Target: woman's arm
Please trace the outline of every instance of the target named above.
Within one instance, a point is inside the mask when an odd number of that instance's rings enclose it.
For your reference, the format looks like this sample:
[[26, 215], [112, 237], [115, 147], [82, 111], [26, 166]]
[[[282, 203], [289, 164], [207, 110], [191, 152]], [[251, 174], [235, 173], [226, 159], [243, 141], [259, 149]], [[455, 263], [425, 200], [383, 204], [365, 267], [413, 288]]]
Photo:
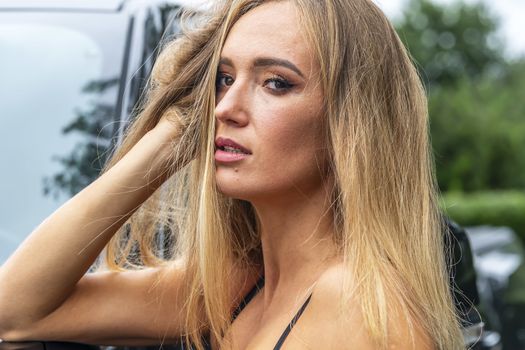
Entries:
[[[115, 272], [99, 272], [87, 274], [74, 286], [73, 290], [57, 308], [46, 316], [4, 331], [0, 338], [9, 341], [26, 341], [30, 340], [47, 341], [68, 341], [87, 344], [132, 346], [157, 345], [163, 343], [175, 343], [182, 332], [183, 319], [180, 311], [186, 298], [182, 294], [184, 268], [159, 267], [137, 271]], [[43, 286], [34, 289], [44, 291], [53, 287]]]
[[[132, 287], [135, 280], [126, 281], [125, 275], [102, 274], [82, 278], [106, 244], [118, 229], [129, 217], [167, 178], [167, 161], [170, 156], [170, 145], [178, 131], [165, 119], [142, 138], [123, 158], [104, 174], [58, 209], [36, 228], [0, 269], [0, 338], [29, 328], [41, 321], [60, 313], [65, 319], [56, 321], [67, 326], [67, 322], [83, 322], [84, 312], [89, 311], [106, 316], [106, 320], [114, 316], [108, 311], [119, 312], [108, 305], [112, 288], [120, 285]], [[58, 312], [66, 304], [72, 315]], [[144, 272], [142, 282], [149, 283], [148, 272]]]

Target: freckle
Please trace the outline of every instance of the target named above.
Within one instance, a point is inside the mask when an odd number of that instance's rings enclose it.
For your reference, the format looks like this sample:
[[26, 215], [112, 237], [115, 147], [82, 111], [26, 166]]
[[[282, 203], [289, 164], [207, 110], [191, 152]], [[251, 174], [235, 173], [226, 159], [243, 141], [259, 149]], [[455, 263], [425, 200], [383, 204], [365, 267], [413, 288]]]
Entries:
[[234, 171], [237, 172], [238, 172], [238, 168], [234, 168]]

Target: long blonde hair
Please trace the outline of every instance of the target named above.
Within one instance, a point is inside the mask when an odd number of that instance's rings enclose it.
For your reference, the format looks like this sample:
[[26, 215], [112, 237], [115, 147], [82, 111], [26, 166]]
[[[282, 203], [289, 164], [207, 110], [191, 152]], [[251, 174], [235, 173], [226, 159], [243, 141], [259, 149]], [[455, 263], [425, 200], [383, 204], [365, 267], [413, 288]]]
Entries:
[[[335, 179], [332, 197], [336, 241], [352, 279], [346, 279], [343, 286], [347, 299], [343, 300], [342, 308], [348, 307], [350, 296], [359, 300], [371, 338], [383, 349], [388, 345], [388, 305], [395, 298], [409, 324], [417, 321], [431, 337], [437, 349], [461, 349], [463, 343], [450, 289], [442, 227], [436, 199], [436, 187], [428, 134], [427, 100], [418, 75], [395, 31], [380, 9], [369, 0], [287, 0], [295, 3], [304, 32], [319, 63], [327, 121], [326, 138], [331, 154], [331, 170]], [[230, 325], [229, 275], [235, 266], [261, 266], [262, 258], [259, 233], [253, 208], [249, 202], [226, 197], [217, 191], [214, 178], [215, 82], [220, 50], [232, 26], [245, 13], [267, 1], [259, 0], [217, 0], [211, 11], [201, 17], [198, 24], [165, 47], [155, 65], [148, 97], [136, 119], [128, 129], [123, 142], [107, 164], [107, 170], [124, 156], [144, 134], [155, 126], [161, 116], [177, 111], [184, 116], [184, 134], [173, 145], [173, 175], [124, 225], [108, 246], [106, 260], [112, 270], [183, 262], [187, 273], [187, 300], [184, 308], [186, 341], [201, 349], [200, 338], [206, 332], [210, 332], [220, 341]]]

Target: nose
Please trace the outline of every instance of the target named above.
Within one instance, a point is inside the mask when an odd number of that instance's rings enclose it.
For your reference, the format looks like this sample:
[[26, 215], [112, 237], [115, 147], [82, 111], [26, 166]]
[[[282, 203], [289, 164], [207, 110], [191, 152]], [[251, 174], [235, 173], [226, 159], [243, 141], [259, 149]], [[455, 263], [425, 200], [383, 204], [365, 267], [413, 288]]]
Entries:
[[225, 124], [239, 127], [247, 125], [249, 120], [249, 105], [250, 103], [249, 88], [248, 84], [244, 84], [239, 78], [223, 92], [218, 91], [215, 112], [215, 116], [217, 120]]

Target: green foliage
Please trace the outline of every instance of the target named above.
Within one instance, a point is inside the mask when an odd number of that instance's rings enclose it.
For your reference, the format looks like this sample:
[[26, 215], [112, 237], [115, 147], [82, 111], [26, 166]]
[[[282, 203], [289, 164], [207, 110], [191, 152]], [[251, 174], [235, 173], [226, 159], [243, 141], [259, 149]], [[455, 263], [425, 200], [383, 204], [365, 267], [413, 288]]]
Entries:
[[444, 6], [428, 0], [411, 0], [405, 7], [403, 16], [396, 26], [398, 32], [417, 64], [424, 81], [431, 87], [453, 84], [463, 77], [476, 78], [487, 72], [497, 70], [503, 61], [501, 44], [494, 38], [498, 23], [497, 19], [491, 14], [483, 3], [468, 4], [458, 1], [450, 5]]
[[495, 35], [499, 22], [482, 2], [467, 4], [459, 1], [445, 6], [429, 0], [410, 0], [405, 9], [404, 15], [397, 24], [397, 30], [411, 53], [428, 88], [431, 134], [436, 157], [436, 167], [439, 186], [444, 191], [465, 191], [525, 189], [525, 100], [522, 95], [525, 90], [525, 60], [509, 62], [502, 56], [503, 46]]
[[[63, 194], [73, 196], [96, 179], [107, 159], [113, 140], [113, 130], [116, 111], [114, 105], [95, 101], [87, 110], [76, 110], [74, 119], [61, 130], [64, 135], [75, 133], [83, 136], [83, 140], [77, 144], [71, 152], [64, 156], [54, 156], [53, 159], [61, 164], [62, 170], [50, 177], [44, 177], [43, 182], [45, 195], [52, 195], [56, 198]], [[98, 97], [106, 91], [116, 87], [118, 83], [118, 79], [90, 81], [84, 88], [83, 92], [92, 96]]]
[[474, 191], [486, 189], [510, 189], [514, 188], [525, 189], [525, 100], [522, 95], [525, 90], [525, 61], [507, 65], [508, 72], [500, 78], [485, 77], [475, 85], [467, 78], [460, 79], [455, 87], [435, 89], [429, 97], [429, 109], [433, 142], [436, 158], [438, 181], [443, 191], [455, 190]]
[[519, 235], [523, 242], [525, 242], [525, 191], [490, 191], [466, 194], [454, 192], [445, 193], [442, 198], [443, 200], [442, 205], [447, 215], [463, 226], [489, 225], [496, 226], [507, 226], [511, 228]]

